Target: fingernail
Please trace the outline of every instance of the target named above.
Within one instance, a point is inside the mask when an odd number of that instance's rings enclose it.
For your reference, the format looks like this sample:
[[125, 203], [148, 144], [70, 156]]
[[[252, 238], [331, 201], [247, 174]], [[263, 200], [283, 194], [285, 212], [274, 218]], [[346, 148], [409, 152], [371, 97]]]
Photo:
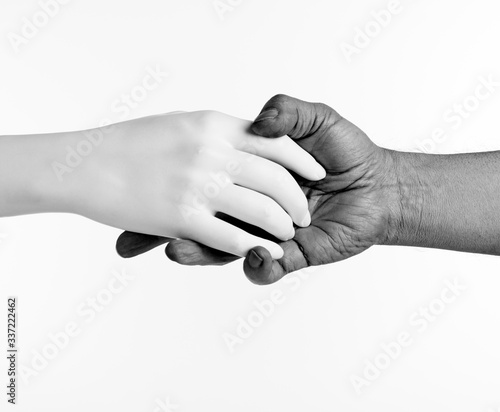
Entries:
[[317, 177], [317, 180], [321, 180], [325, 178], [326, 176], [326, 171], [318, 162], [315, 168], [315, 173]]
[[300, 223], [301, 228], [302, 227], [306, 227], [310, 225], [311, 221], [311, 216], [309, 210], [306, 215]]
[[269, 109], [259, 114], [255, 120], [254, 123], [260, 122], [265, 120], [269, 120], [273, 119], [277, 117], [279, 113], [278, 110], [273, 108], [274, 109]]
[[248, 262], [251, 267], [255, 269], [259, 268], [262, 265], [263, 261], [259, 255], [253, 250], [251, 250], [248, 257]]

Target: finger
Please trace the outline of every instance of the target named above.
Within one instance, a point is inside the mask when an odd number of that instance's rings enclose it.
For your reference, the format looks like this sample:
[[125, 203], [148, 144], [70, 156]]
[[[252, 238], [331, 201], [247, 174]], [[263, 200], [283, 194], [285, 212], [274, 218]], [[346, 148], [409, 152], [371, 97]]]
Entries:
[[220, 124], [218, 127], [218, 132], [225, 136], [235, 149], [261, 156], [280, 164], [296, 173], [307, 180], [315, 181], [320, 180], [325, 177], [326, 173], [323, 168], [312, 156], [290, 139], [284, 136], [275, 142], [271, 142], [254, 134], [251, 130], [252, 122], [227, 115], [217, 114], [224, 117], [224, 121], [218, 122], [227, 126], [220, 132]]
[[134, 257], [149, 251], [156, 247], [168, 242], [172, 239], [170, 238], [125, 231], [117, 238], [116, 248], [117, 252], [121, 257], [126, 258]]
[[250, 154], [242, 152], [238, 152], [236, 158], [239, 167], [233, 175], [232, 179], [234, 183], [261, 193], [275, 200], [290, 216], [295, 224], [302, 227], [309, 226], [311, 219], [307, 200], [302, 190], [296, 181], [285, 168], [269, 160]]
[[250, 189], [232, 184], [226, 187], [213, 202], [213, 207], [218, 211], [236, 218], [242, 221], [261, 228], [276, 237], [283, 240], [291, 239], [294, 235], [293, 223], [290, 217], [278, 203], [269, 197]]
[[[189, 265], [222, 265], [233, 261], [241, 257], [216, 250], [189, 240], [164, 238], [159, 236], [149, 235], [127, 231], [122, 233], [119, 237], [116, 244], [116, 248], [119, 255], [125, 258], [133, 257], [149, 251], [154, 248], [169, 241], [165, 251], [170, 259], [182, 264]], [[218, 212], [215, 216], [227, 222], [259, 237], [266, 237], [266, 233], [261, 228], [249, 225], [223, 213]]]
[[240, 257], [217, 250], [190, 240], [179, 239], [179, 240], [170, 241], [165, 250], [167, 257], [171, 260], [184, 265], [215, 265], [220, 266], [234, 261], [241, 258]]
[[293, 239], [281, 244], [284, 251], [284, 256], [278, 260], [273, 260], [271, 256], [267, 250], [258, 247], [250, 250], [245, 259], [243, 267], [246, 276], [251, 282], [260, 285], [268, 285], [277, 282], [289, 273], [299, 270], [308, 266], [308, 262], [306, 261], [302, 252], [299, 247], [298, 243]]
[[192, 218], [192, 224], [183, 238], [189, 239], [221, 251], [242, 257], [246, 255], [251, 248], [258, 246], [263, 246], [269, 250], [274, 259], [280, 259], [283, 255], [283, 251], [279, 245], [269, 240], [257, 237], [210, 214], [202, 214]]
[[[240, 258], [240, 257], [213, 249], [206, 246], [190, 240], [177, 239], [170, 242], [166, 248], [167, 257], [178, 263], [186, 265], [223, 265]], [[260, 228], [246, 223], [223, 213], [219, 212], [215, 214], [218, 218], [244, 230], [258, 237], [274, 240], [274, 238]], [[275, 241], [279, 241], [277, 238]]]
[[287, 136], [283, 136], [275, 139], [270, 139], [258, 136], [249, 135], [235, 146], [236, 149], [262, 157], [277, 163], [288, 169], [293, 171], [304, 178], [311, 181], [317, 181], [323, 179], [326, 175], [325, 169], [305, 150]]
[[245, 258], [243, 266], [244, 272], [247, 277], [251, 282], [255, 284], [262, 285], [269, 284], [265, 282], [269, 277], [271, 273], [273, 264], [274, 263], [270, 254], [266, 249], [259, 247], [250, 250]]
[[331, 108], [321, 103], [310, 103], [284, 95], [276, 95], [267, 102], [261, 112], [252, 125], [252, 129], [257, 135], [268, 137], [278, 137], [287, 135], [294, 139], [298, 139], [313, 135], [319, 130], [327, 125], [332, 125], [341, 119], [341, 116]]

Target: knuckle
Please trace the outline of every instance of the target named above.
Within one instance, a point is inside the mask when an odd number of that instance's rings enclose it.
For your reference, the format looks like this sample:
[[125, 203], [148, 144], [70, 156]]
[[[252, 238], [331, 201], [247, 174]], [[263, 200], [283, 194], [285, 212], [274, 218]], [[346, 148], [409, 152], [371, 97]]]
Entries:
[[333, 124], [337, 123], [338, 122], [342, 119], [342, 117], [339, 113], [329, 106], [323, 103], [316, 103], [314, 106], [317, 115], [323, 117], [328, 123]]
[[197, 141], [192, 144], [184, 158], [186, 162], [187, 167], [184, 168], [184, 174], [187, 179], [191, 181], [198, 177], [198, 173], [202, 170], [206, 169], [206, 165], [207, 161], [210, 157], [210, 148], [205, 142]]
[[270, 101], [271, 102], [277, 105], [283, 105], [287, 103], [291, 98], [288, 96], [284, 94], [277, 94], [271, 98]]
[[222, 116], [224, 115], [220, 112], [212, 110], [207, 110], [199, 112], [199, 116], [198, 120], [201, 127], [209, 129], [212, 129], [217, 126], [217, 125], [220, 121]]
[[219, 112], [211, 110], [205, 110], [192, 113], [192, 117], [190, 122], [187, 126], [191, 139], [195, 142], [205, 142], [217, 136], [217, 130], [220, 128], [221, 120], [224, 115]]

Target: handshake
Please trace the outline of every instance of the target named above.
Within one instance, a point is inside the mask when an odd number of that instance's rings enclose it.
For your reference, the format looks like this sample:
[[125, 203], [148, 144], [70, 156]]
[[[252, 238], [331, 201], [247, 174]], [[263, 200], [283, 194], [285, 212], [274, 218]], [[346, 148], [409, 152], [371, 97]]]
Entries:
[[[373, 245], [391, 242], [399, 226], [398, 205], [398, 187], [395, 161], [390, 151], [378, 147], [359, 129], [326, 105], [309, 103], [279, 94], [268, 102], [252, 124], [217, 112], [202, 112], [174, 114], [142, 119], [123, 125], [129, 130], [119, 138], [127, 140], [129, 176], [118, 179], [123, 190], [119, 195], [117, 209], [124, 208], [127, 213], [109, 213], [117, 218], [112, 225], [130, 230], [120, 236], [117, 243], [118, 253], [125, 258], [135, 256], [167, 242], [166, 254], [170, 259], [185, 265], [221, 265], [245, 256], [244, 269], [247, 276], [253, 283], [268, 284], [277, 281], [286, 274], [308, 266], [336, 262], [357, 254]], [[115, 178], [121, 173], [113, 167], [108, 173]], [[98, 221], [102, 216], [89, 216]]]
[[358, 128], [324, 104], [306, 102], [279, 94], [269, 100], [253, 123], [216, 112], [181, 112], [138, 119], [113, 125], [99, 146], [77, 167], [62, 178], [51, 169], [56, 159], [64, 158], [67, 149], [82, 142], [81, 132], [0, 137], [0, 216], [47, 212], [74, 213], [126, 231], [117, 240], [117, 252], [124, 257], [136, 256], [167, 242], [166, 254], [172, 260], [185, 265], [222, 265], [245, 256], [244, 272], [254, 284], [271, 284], [287, 274], [305, 267], [337, 262], [360, 253], [376, 244], [428, 247], [499, 255], [500, 197], [497, 187], [500, 177], [500, 152], [442, 155], [397, 152], [377, 146]]

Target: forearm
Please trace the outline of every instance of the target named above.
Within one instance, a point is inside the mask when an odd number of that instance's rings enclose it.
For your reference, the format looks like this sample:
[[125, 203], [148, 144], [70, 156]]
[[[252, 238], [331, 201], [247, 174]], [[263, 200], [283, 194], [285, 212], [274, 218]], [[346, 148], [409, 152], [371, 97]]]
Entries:
[[398, 204], [393, 206], [394, 216], [391, 220], [387, 244], [427, 247], [469, 252], [500, 255], [500, 152], [493, 152], [447, 155], [433, 155], [414, 153], [391, 152], [391, 156], [394, 160], [394, 167]]
[[53, 169], [53, 162], [64, 160], [67, 146], [77, 139], [76, 133], [61, 133], [57, 134], [30, 135], [20, 136], [0, 136], [0, 217], [27, 214], [49, 212], [72, 212], [74, 202], [70, 195], [73, 180], [71, 176], [63, 181], [59, 180]]

